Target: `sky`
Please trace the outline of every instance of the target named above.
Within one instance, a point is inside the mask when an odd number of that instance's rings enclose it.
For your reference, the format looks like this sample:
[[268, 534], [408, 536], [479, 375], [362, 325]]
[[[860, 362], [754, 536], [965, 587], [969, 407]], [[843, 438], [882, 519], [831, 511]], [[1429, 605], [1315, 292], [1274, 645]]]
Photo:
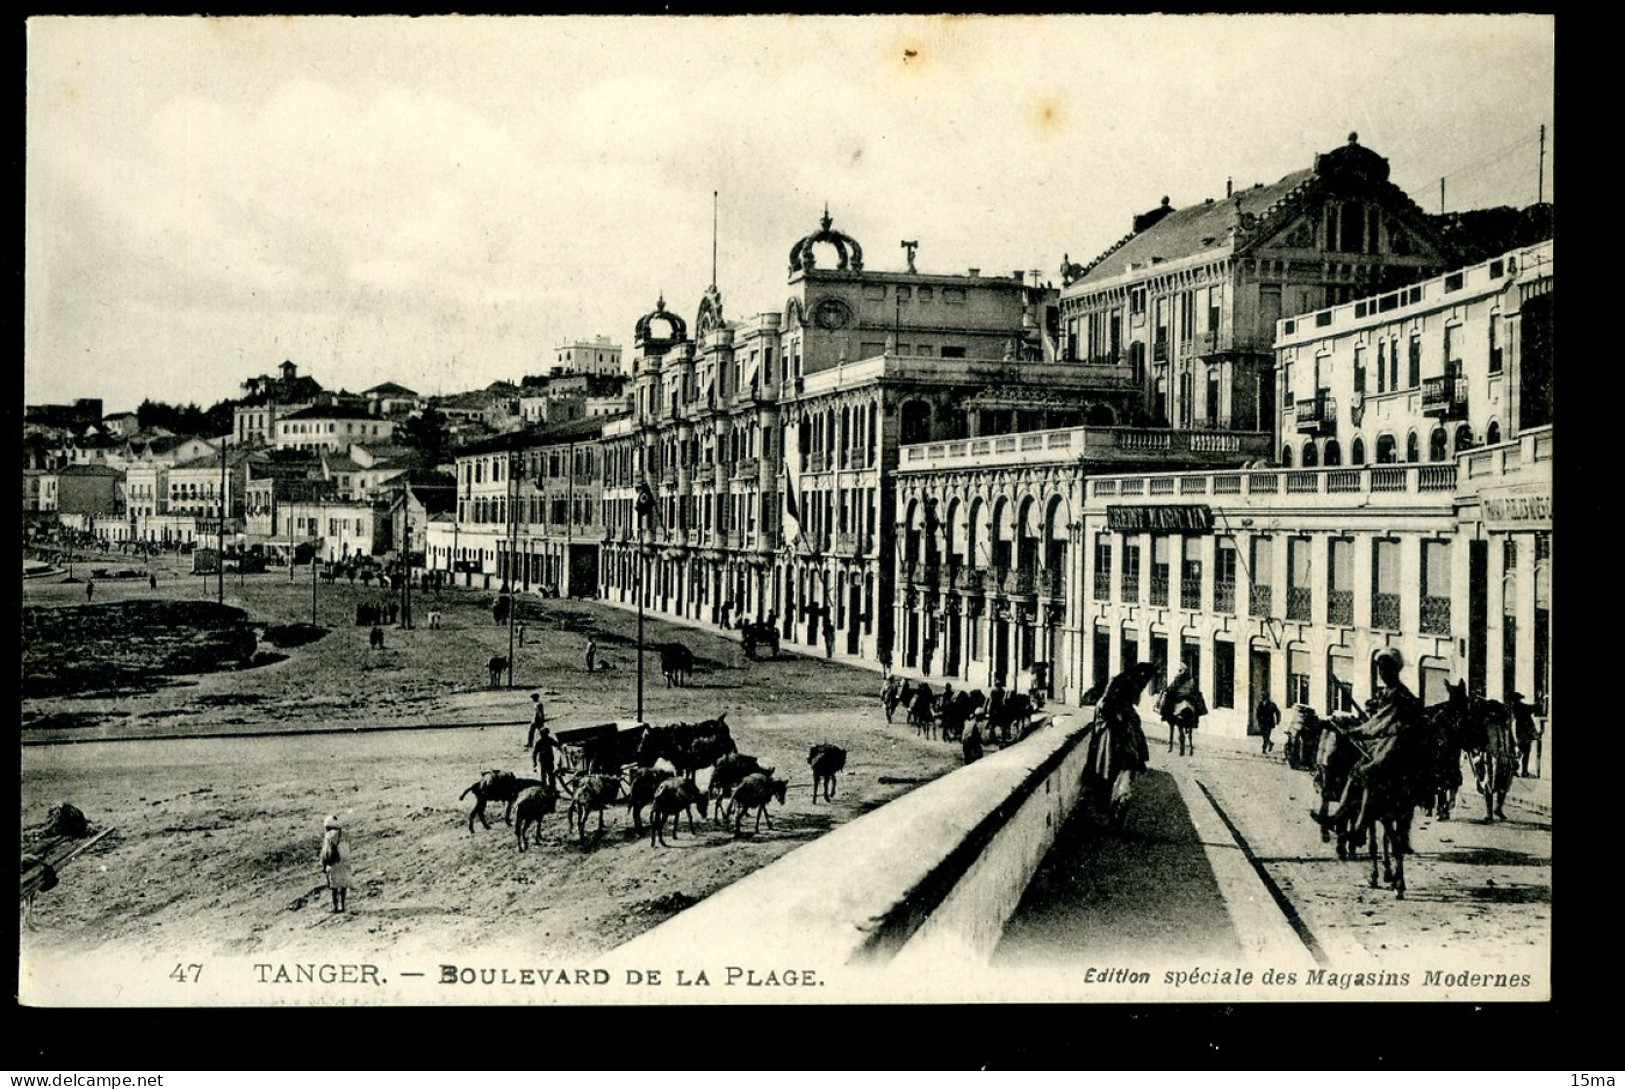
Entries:
[[328, 388], [362, 389], [389, 380], [432, 395], [545, 372], [559, 344], [605, 334], [630, 349], [634, 323], [661, 298], [691, 322], [711, 276], [713, 193], [717, 194], [717, 282], [730, 320], [783, 309], [790, 246], [817, 227], [823, 208], [863, 245], [867, 269], [903, 269], [902, 239], [917, 240], [920, 272], [1040, 270], [1055, 281], [1063, 254], [1085, 263], [1128, 233], [1131, 218], [1169, 196], [1176, 208], [1302, 169], [1356, 132], [1425, 210], [1458, 209], [1553, 199], [1554, 21], [1548, 16], [1432, 16], [524, 18], [34, 18], [28, 24], [24, 385], [27, 404], [100, 396], [107, 412], [133, 409], [145, 398], [208, 406], [289, 359]]

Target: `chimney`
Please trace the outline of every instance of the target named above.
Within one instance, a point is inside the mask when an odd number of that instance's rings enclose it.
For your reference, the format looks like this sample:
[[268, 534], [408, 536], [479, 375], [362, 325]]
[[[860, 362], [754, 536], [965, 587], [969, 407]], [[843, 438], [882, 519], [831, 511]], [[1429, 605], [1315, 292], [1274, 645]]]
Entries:
[[1227, 177], [1226, 194], [1227, 200], [1233, 195], [1233, 177]]
[[974, 278], [979, 276], [980, 272], [980, 268], [970, 268], [968, 271], [969, 276]]

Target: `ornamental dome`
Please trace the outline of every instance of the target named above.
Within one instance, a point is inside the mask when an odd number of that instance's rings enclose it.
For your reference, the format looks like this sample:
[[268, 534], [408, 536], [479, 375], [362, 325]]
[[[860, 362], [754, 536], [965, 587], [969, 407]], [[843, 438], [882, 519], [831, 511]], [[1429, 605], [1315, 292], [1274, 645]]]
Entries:
[[[680, 316], [666, 310], [663, 295], [658, 299], [655, 309], [638, 320], [635, 329], [635, 345], [638, 349], [651, 350], [658, 354], [675, 345], [687, 340], [687, 325]], [[664, 322], [664, 332], [655, 327], [656, 322]]]
[[862, 271], [862, 247], [856, 240], [847, 234], [832, 230], [832, 221], [827, 205], [820, 221], [821, 229], [797, 242], [790, 252], [790, 273], [811, 270], [816, 267], [813, 247], [819, 243], [830, 243], [835, 249], [839, 257], [838, 270]]

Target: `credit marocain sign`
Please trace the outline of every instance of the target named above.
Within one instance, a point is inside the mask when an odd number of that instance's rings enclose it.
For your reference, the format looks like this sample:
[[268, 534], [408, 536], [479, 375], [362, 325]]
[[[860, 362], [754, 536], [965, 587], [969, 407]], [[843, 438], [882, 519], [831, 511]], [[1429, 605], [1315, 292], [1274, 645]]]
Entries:
[[1205, 534], [1213, 532], [1213, 520], [1211, 508], [1205, 505], [1169, 505], [1136, 506], [1107, 505], [1107, 523], [1110, 530], [1124, 532], [1162, 532], [1188, 534]]

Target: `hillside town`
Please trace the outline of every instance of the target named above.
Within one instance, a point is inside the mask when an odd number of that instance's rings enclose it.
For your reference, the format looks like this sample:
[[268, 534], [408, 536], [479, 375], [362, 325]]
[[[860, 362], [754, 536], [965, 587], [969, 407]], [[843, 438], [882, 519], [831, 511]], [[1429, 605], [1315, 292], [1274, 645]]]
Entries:
[[729, 302], [714, 281], [691, 309], [659, 300], [627, 321], [631, 350], [601, 333], [556, 346], [543, 373], [433, 397], [389, 381], [357, 393], [329, 389], [290, 360], [242, 382], [242, 396], [190, 415], [156, 403], [109, 413], [97, 399], [27, 406], [24, 430], [25, 567], [162, 550], [249, 572], [303, 566], [410, 571], [410, 582], [602, 601], [711, 631], [769, 628], [787, 649], [975, 688], [1004, 687], [1074, 704], [1140, 660], [1154, 664], [1156, 691], [1182, 666], [1210, 693], [1216, 733], [1255, 735], [1261, 699], [1346, 711], [1373, 694], [1375, 653], [1400, 649], [1430, 703], [1455, 676], [1492, 699], [1519, 692], [1550, 716], [1553, 205], [1429, 214], [1390, 180], [1390, 162], [1352, 133], [1287, 176], [1192, 202], [1163, 198], [1123, 217], [1131, 230], [1084, 264], [1062, 256], [1058, 273], [929, 270], [929, 255], [907, 241], [895, 261], [875, 260], [826, 207], [799, 239], [787, 228], [786, 298]]

